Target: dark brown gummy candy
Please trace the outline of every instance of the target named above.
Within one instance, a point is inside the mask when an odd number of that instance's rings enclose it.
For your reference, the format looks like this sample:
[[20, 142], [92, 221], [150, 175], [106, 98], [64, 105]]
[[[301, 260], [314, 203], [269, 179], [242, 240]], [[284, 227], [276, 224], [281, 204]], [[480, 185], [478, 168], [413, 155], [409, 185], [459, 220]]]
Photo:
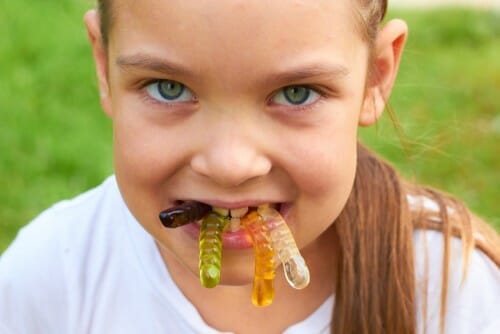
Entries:
[[211, 206], [204, 204], [200, 202], [192, 201], [187, 201], [172, 208], [163, 211], [158, 215], [163, 225], [168, 228], [174, 228], [185, 225], [192, 222], [200, 220], [212, 210]]

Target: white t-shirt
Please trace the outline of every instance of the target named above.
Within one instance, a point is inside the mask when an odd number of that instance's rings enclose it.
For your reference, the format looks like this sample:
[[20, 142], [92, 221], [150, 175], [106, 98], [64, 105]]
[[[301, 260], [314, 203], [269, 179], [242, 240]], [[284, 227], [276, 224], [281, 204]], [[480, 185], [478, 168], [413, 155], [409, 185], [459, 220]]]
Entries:
[[[110, 177], [102, 185], [71, 200], [61, 202], [46, 211], [21, 230], [16, 239], [0, 259], [0, 334], [19, 334], [48, 333], [52, 334], [103, 333], [137, 334], [141, 333], [221, 333], [206, 324], [195, 308], [171, 280], [153, 239], [134, 218], [128, 210], [120, 194], [114, 177]], [[482, 252], [474, 251], [466, 281], [461, 286], [461, 242], [453, 239], [452, 246], [453, 255], [450, 279], [447, 320], [447, 333], [500, 333], [500, 271]], [[427, 333], [436, 333], [439, 326], [442, 239], [440, 233], [427, 231], [425, 237], [429, 248], [428, 311]], [[333, 295], [325, 301], [322, 306], [302, 322], [293, 325], [286, 330], [286, 334], [311, 333], [328, 333], [334, 301]], [[419, 242], [416, 248], [418, 278], [423, 276], [423, 256], [425, 243]], [[421, 240], [422, 233], [416, 232], [415, 241]]]

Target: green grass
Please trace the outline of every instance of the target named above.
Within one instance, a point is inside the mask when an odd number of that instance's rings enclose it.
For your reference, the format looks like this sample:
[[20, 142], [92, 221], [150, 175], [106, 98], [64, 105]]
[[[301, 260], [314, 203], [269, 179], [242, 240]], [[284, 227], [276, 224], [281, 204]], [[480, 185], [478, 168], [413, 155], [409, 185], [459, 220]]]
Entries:
[[500, 208], [498, 204], [500, 189], [500, 101], [498, 97], [500, 90], [500, 13], [446, 9], [429, 12], [419, 11], [390, 13], [390, 17], [400, 17], [406, 20], [410, 29], [410, 35], [397, 83], [391, 98], [391, 105], [404, 131], [409, 154], [401, 150], [401, 143], [387, 115], [376, 127], [361, 131], [363, 140], [395, 164], [403, 174], [410, 178], [442, 189], [463, 199], [469, 207], [500, 230]]
[[[93, 64], [81, 17], [91, 1], [14, 1], [0, 0], [0, 253], [14, 237], [18, 229], [56, 201], [73, 196], [99, 183], [112, 172], [111, 123], [100, 110]], [[500, 188], [500, 156], [498, 148], [500, 141], [500, 60], [500, 21], [497, 13], [447, 10], [430, 12], [399, 12], [390, 14], [407, 19], [412, 33], [391, 102], [408, 140], [409, 155], [405, 154], [387, 116], [374, 128], [361, 130], [363, 140], [397, 165], [405, 176], [439, 187], [464, 199], [472, 209], [500, 228], [500, 207], [498, 203]]]
[[19, 228], [56, 201], [73, 196], [101, 182], [104, 177], [112, 172], [111, 133], [110, 121], [100, 111], [93, 65], [82, 21], [82, 13], [91, 4], [80, 1], [0, 1], [0, 68], [1, 72], [0, 89], [0, 251], [6, 247]]

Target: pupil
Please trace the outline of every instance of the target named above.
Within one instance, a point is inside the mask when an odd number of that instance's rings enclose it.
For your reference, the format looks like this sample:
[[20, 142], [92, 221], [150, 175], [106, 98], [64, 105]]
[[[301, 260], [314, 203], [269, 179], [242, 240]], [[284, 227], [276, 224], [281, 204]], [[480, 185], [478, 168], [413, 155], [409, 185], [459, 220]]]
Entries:
[[305, 102], [309, 97], [310, 93], [310, 91], [307, 87], [299, 86], [292, 86], [286, 88], [284, 94], [287, 101], [292, 104], [301, 104]]
[[184, 87], [185, 86], [180, 83], [173, 81], [160, 81], [159, 83], [158, 90], [161, 96], [166, 99], [171, 100], [178, 98], [183, 92], [184, 91]]

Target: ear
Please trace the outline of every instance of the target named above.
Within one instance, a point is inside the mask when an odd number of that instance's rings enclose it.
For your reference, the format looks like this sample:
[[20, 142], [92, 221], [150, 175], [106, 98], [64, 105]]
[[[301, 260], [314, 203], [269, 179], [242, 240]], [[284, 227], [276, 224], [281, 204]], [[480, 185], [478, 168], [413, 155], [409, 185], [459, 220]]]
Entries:
[[95, 10], [88, 10], [84, 16], [84, 22], [86, 26], [88, 37], [92, 46], [93, 56], [96, 65], [96, 69], [99, 88], [101, 105], [104, 111], [108, 116], [112, 116], [112, 111], [108, 78], [108, 59], [107, 50], [103, 43], [100, 27], [100, 20], [98, 12]]
[[382, 114], [389, 97], [396, 78], [402, 54], [408, 33], [408, 27], [404, 21], [395, 19], [388, 22], [379, 32], [375, 44], [372, 57], [371, 70], [369, 71], [367, 84], [363, 106], [359, 118], [359, 126], [369, 126], [377, 122]]

